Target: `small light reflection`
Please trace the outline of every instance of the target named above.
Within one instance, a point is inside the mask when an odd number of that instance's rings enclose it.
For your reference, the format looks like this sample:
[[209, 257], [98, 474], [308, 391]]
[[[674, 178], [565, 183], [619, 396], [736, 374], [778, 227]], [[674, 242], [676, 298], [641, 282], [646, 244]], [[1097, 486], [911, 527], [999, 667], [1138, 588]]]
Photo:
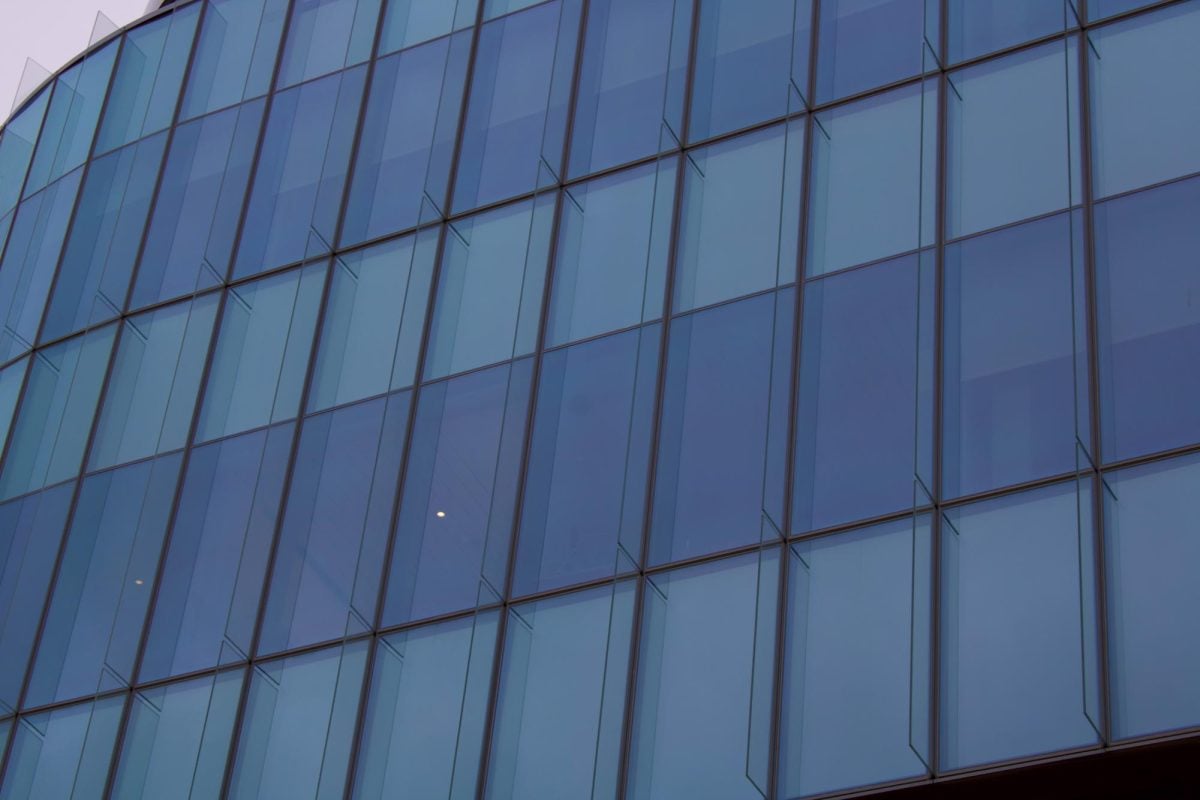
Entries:
[[139, 586], [143, 585], [144, 581], [141, 579], [135, 579], [134, 583]]
[[438, 518], [442, 518], [446, 517], [446, 512], [440, 510], [435, 513]]

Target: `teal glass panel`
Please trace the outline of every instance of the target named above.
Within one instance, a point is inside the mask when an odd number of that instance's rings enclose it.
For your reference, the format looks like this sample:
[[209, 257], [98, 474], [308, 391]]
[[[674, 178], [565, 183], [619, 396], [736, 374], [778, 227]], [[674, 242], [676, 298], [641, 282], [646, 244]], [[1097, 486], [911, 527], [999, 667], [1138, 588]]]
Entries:
[[53, 340], [119, 315], [123, 309], [163, 156], [167, 133], [162, 133], [94, 160], [84, 183], [42, 330], [42, 340]]
[[771, 697], [771, 669], [756, 669], [756, 655], [773, 653], [778, 597], [779, 552], [771, 548], [762, 552], [704, 564], [646, 578], [628, 779], [625, 792], [631, 800], [672, 797], [717, 797], [729, 800], [762, 800], [767, 790], [760, 772], [751, 769], [753, 742], [759, 741], [770, 729], [769, 700], [764, 710], [755, 705], [762, 692]]
[[0, 714], [14, 713], [28, 666], [42, 611], [47, 601], [54, 568], [74, 489], [74, 483], [68, 483], [0, 505]]
[[788, 614], [780, 746], [781, 766], [779, 796], [788, 798], [824, 794], [926, 774], [930, 709], [931, 573], [932, 558], [930, 520], [905, 519], [848, 533], [802, 541], [790, 547]]
[[445, 798], [449, 800], [474, 800], [476, 790], [498, 626], [498, 612], [492, 611], [379, 637], [367, 705], [353, 794], [354, 800], [385, 800], [401, 796]]
[[905, 87], [815, 115], [812, 144], [813, 154], [809, 210], [808, 275], [813, 276], [907, 252], [933, 241], [935, 231], [933, 166], [936, 160], [936, 92], [931, 84]]
[[133, 29], [126, 35], [96, 143], [96, 153], [103, 153], [169, 127], [174, 117], [202, 5], [194, 2], [178, 8], [170, 14]]
[[1122, 739], [1195, 726], [1200, 720], [1200, 691], [1194, 678], [1200, 669], [1200, 620], [1193, 611], [1200, 602], [1200, 587], [1194, 577], [1194, 566], [1200, 559], [1200, 536], [1196, 536], [1197, 483], [1200, 479], [1200, 463], [1195, 455], [1106, 474], [1105, 514], [1109, 649], [1109, 671], [1112, 683], [1112, 718], [1115, 735]]
[[332, 250], [367, 68], [359, 67], [276, 94], [267, 123], [252, 189], [244, 215], [242, 237], [233, 270], [234, 278], [256, 274], [270, 268]]
[[[51, 94], [50, 89], [43, 89], [38, 96], [26, 104], [22, 110], [6, 122], [0, 133], [0, 218], [15, 207], [22, 193], [22, 186], [32, 159], [34, 150]], [[0, 235], [0, 247], [4, 237]]]
[[963, 70], [949, 75], [947, 145], [949, 155], [947, 197], [947, 237], [958, 237], [1062, 209], [1080, 201], [1078, 54], [1075, 39], [1054, 42]]
[[258, 798], [311, 798], [315, 800], [333, 800], [343, 797], [363, 681], [368, 642], [360, 641], [340, 647], [312, 652], [254, 666], [228, 796], [232, 800], [250, 800]]
[[1092, 556], [1091, 498], [1074, 481], [947, 511], [941, 533], [941, 593], [940, 764], [949, 769], [1097, 744], [1099, 736], [1089, 709], [1094, 708], [1097, 682], [1087, 680], [1097, 664], [1093, 632], [1085, 629], [1094, 615], [1095, 586], [1081, 581]]
[[188, 436], [219, 301], [218, 294], [208, 294], [194, 300], [160, 308], [126, 320], [98, 423], [89, 463], [90, 469], [97, 469], [184, 447]]
[[206, 441], [295, 417], [298, 413], [327, 266], [321, 263], [232, 287], [228, 291], [196, 435], [197, 441]]
[[554, 197], [543, 195], [532, 201], [504, 207], [452, 223], [445, 232], [446, 239], [424, 373], [425, 379], [433, 379], [502, 361], [532, 352], [536, 344], [554, 208]]
[[0, 369], [0, 452], [2, 452], [7, 441], [11, 429], [18, 400], [24, 384], [29, 358], [25, 357]]
[[679, 262], [676, 271], [673, 304], [675, 311], [689, 310], [793, 282], [796, 276], [801, 187], [800, 174], [803, 151], [803, 124], [797, 123], [771, 128], [687, 153], [685, 172]]
[[421, 337], [428, 301], [438, 237], [437, 230], [428, 231], [334, 258], [331, 286], [315, 363], [309, 410], [319, 410], [407, 387], [414, 383]]
[[209, 0], [182, 102], [180, 119], [188, 119], [265, 94], [269, 89], [289, 0]]
[[0, 793], [1, 800], [100, 800], [104, 795], [106, 779], [120, 725], [125, 697], [117, 695], [52, 710], [20, 719], [14, 726], [12, 748]]
[[78, 475], [107, 367], [116, 327], [111, 325], [40, 351], [33, 357], [24, 400], [13, 427], [12, 439], [0, 479], [0, 497], [6, 499]]
[[617, 796], [619, 760], [634, 600], [634, 582], [626, 582], [510, 608], [485, 796], [497, 800], [539, 797], [564, 797], [609, 800]]
[[379, 17], [381, 0], [300, 0], [293, 7], [282, 58], [278, 86], [285, 87], [364, 62], [371, 56], [376, 26]]
[[661, 317], [678, 159], [672, 158], [572, 186], [564, 190], [546, 336], [548, 347], [628, 327]]
[[196, 800], [218, 798], [243, 679], [243, 672], [239, 670], [142, 690], [134, 693], [111, 797], [115, 800]]
[[80, 62], [57, 78], [25, 186], [24, 196], [28, 197], [82, 164], [90, 154], [117, 50], [118, 42], [114, 41], [89, 54]]
[[485, 21], [516, 12], [529, 7], [536, 5], [544, 0], [483, 0], [484, 4], [483, 18]]
[[479, 0], [386, 0], [379, 50], [381, 56], [431, 40], [474, 25]]
[[[1089, 62], [1091, 95], [1094, 195], [1103, 197], [1200, 171], [1200, 94], [1192, 90], [1191, 78], [1200, 70], [1200, 51], [1192, 45], [1200, 35], [1200, 2], [1174, 3], [1163, 9], [1089, 31]], [[1152, 125], [1128, 113], [1130, 107], [1154, 109]]]

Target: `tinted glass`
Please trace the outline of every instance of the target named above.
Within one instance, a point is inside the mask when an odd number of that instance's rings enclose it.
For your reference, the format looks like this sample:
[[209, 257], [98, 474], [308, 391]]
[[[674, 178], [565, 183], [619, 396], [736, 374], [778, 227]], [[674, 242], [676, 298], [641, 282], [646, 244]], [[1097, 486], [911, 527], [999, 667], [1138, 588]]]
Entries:
[[289, 0], [209, 0], [182, 104], [181, 118], [186, 119], [261, 95], [268, 91]]
[[12, 209], [20, 198], [22, 185], [31, 162], [34, 149], [49, 101], [51, 90], [45, 89], [17, 114], [7, 121], [0, 135], [0, 216]]
[[823, 102], [854, 94], [912, 76], [931, 66], [928, 48], [936, 47], [937, 40], [936, 6], [921, 0], [823, 0], [820, 5], [820, 25], [818, 33], [817, 102]]
[[381, 55], [418, 44], [444, 35], [452, 31], [473, 25], [478, 7], [478, 0], [386, 0], [379, 51]]
[[279, 86], [287, 86], [361, 63], [370, 58], [381, 0], [301, 0], [293, 5], [279, 76]]
[[1054, 33], [1077, 24], [1072, 0], [951, 0], [948, 7], [948, 57], [953, 62], [961, 61]]
[[3, 800], [99, 800], [103, 795], [110, 762], [121, 722], [124, 694], [48, 711], [23, 719], [14, 727], [12, 747], [0, 795]]

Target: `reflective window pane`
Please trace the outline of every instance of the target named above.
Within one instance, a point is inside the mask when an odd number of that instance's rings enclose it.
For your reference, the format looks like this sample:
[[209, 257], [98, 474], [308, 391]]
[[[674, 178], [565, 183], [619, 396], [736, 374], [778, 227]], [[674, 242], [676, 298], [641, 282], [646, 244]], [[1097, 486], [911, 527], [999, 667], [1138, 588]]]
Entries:
[[197, 441], [204, 441], [295, 417], [298, 412], [327, 266], [322, 263], [229, 288], [196, 434]]
[[[1200, 3], [1181, 3], [1089, 32], [1092, 103], [1094, 191], [1098, 198], [1200, 171], [1200, 93], [1191, 90], [1190, 77], [1200, 72], [1200, 51], [1191, 45], [1200, 37]], [[1127, 112], [1132, 107], [1156, 109], [1152, 125]]]
[[786, 290], [678, 318], [671, 324], [659, 435], [659, 447], [650, 542], [650, 563], [661, 563], [745, 545], [778, 535], [781, 517], [794, 294]]
[[186, 445], [218, 304], [218, 294], [209, 294], [192, 301], [164, 307], [126, 320], [100, 415], [89, 464], [90, 468], [97, 469], [176, 449]]
[[[43, 121], [51, 93], [49, 89], [43, 89], [38, 96], [26, 104], [18, 114], [7, 120], [0, 134], [0, 216], [11, 210], [17, 203], [21, 195], [22, 185], [31, 162], [35, 146]], [[0, 234], [0, 244], [4, 240]]]
[[447, 228], [443, 261], [424, 371], [426, 380], [441, 377], [529, 353], [535, 349], [555, 201], [546, 195], [536, 200], [504, 207], [453, 223]]
[[40, 641], [25, 704], [34, 706], [128, 686], [147, 611], [182, 458], [176, 454], [92, 476], [83, 481]]
[[187, 119], [264, 94], [269, 88], [289, 0], [210, 0], [196, 46], [196, 51], [182, 103], [181, 118]]
[[514, 584], [516, 594], [526, 594], [590, 580], [635, 568], [640, 560], [646, 484], [661, 328], [656, 325], [546, 353], [543, 359], [522, 510]]
[[125, 697], [118, 695], [52, 710], [21, 719], [14, 725], [12, 749], [0, 793], [1, 800], [100, 800], [103, 796], [110, 762], [121, 721]]
[[283, 53], [278, 85], [284, 87], [364, 62], [370, 57], [372, 49], [381, 0], [301, 0], [294, 4]]
[[467, 608], [502, 598], [531, 387], [532, 361], [528, 359], [422, 387], [420, 393], [396, 532], [383, 624], [399, 623]]
[[273, 267], [332, 250], [366, 71], [365, 67], [361, 67], [308, 83], [275, 96], [243, 221], [243, 233], [232, 276], [236, 277], [251, 275]]
[[1200, 360], [1200, 308], [1192, 300], [1200, 290], [1200, 273], [1196, 268], [1196, 253], [1200, 251], [1200, 232], [1195, 223], [1200, 206], [1200, 180], [1190, 180], [1099, 204], [1095, 210], [1095, 221], [1101, 404], [1104, 457], [1108, 462], [1200, 441], [1200, 371], [1184, 367]]
[[1092, 20], [1100, 19], [1120, 13], [1137, 9], [1144, 6], [1152, 5], [1155, 0], [1088, 0], [1088, 17]]
[[922, 0], [821, 0], [820, 11], [817, 75], [817, 102], [826, 102], [910, 77], [933, 65], [927, 48], [937, 44], [937, 6]]
[[259, 647], [263, 654], [334, 639], [372, 629], [382, 568], [409, 409], [409, 393], [402, 393], [307, 418], [302, 425], [290, 491], [283, 519]]
[[438, 236], [436, 231], [425, 232], [334, 258], [332, 282], [317, 354], [309, 405], [315, 411], [407, 387], [414, 382], [421, 334], [426, 312]]
[[141, 680], [154, 680], [248, 659], [291, 446], [293, 425], [285, 425], [198, 447], [191, 453], [163, 569], [140, 675]]
[[948, 511], [942, 534], [940, 760], [947, 769], [1095, 744], [1098, 740], [1094, 712], [1096, 651], [1086, 646], [1092, 635], [1083, 625], [1094, 612], [1094, 585], [1081, 585], [1082, 559], [1091, 559], [1090, 497], [1071, 482]]
[[962, 61], [1055, 33], [1077, 24], [1074, 7], [1075, 0], [951, 0], [948, 7], [948, 57], [951, 62]]
[[635, 587], [629, 581], [577, 594], [573, 594], [510, 608], [498, 697], [486, 797], [501, 800], [540, 797], [569, 797], [608, 800], [617, 796], [619, 759]]
[[28, 366], [31, 357], [25, 357], [6, 366], [0, 370], [0, 452], [4, 448], [14, 419], [14, 415], [20, 394], [24, 386]]
[[232, 800], [251, 800], [257, 798], [311, 798], [315, 800], [333, 800], [343, 797], [360, 695], [362, 691], [368, 642], [360, 641], [340, 647], [312, 652], [254, 666], [228, 796]]
[[386, 8], [383, 18], [379, 54], [383, 55], [424, 42], [473, 25], [478, 7], [478, 0], [386, 0]]
[[498, 613], [493, 611], [406, 631], [378, 639], [353, 795], [356, 800], [382, 800], [403, 796], [472, 800], [476, 795], [476, 785], [485, 727], [490, 679], [496, 647]]

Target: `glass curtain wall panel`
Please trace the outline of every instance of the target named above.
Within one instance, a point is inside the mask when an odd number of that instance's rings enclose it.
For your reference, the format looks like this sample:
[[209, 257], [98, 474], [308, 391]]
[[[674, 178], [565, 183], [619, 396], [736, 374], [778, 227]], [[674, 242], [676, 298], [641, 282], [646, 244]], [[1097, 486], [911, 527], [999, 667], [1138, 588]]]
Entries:
[[[1200, 68], [1200, 53], [1191, 45], [1200, 34], [1200, 4], [1192, 0], [1096, 29], [1088, 32], [1092, 119], [1094, 196], [1104, 197], [1200, 171], [1200, 95], [1190, 81]], [[1155, 109], [1152, 119], [1141, 123], [1128, 113], [1129, 108]], [[1090, 14], [1097, 16], [1093, 0]], [[1101, 5], [1112, 7], [1112, 0]]]
[[619, 759], [634, 601], [634, 583], [626, 581], [596, 589], [510, 607], [485, 796], [497, 800], [539, 797], [566, 797], [605, 800], [617, 797]]
[[950, 0], [948, 7], [948, 60], [953, 63], [973, 58], [1056, 33], [1079, 24], [1074, 0]]
[[282, 56], [278, 86], [286, 87], [362, 63], [371, 56], [381, 0], [300, 0], [293, 5]]
[[692, 9], [692, 4], [665, 0], [597, 0], [589, 3], [573, 122], [568, 171], [570, 177], [585, 175], [648, 156], [677, 145], [682, 141], [682, 120]]
[[503, 599], [531, 389], [532, 359], [526, 359], [421, 387], [419, 396], [402, 498], [400, 504], [383, 617], [384, 626], [429, 617]]
[[381, 800], [406, 795], [464, 800], [475, 798], [485, 730], [490, 683], [498, 631], [498, 611], [488, 611], [378, 638], [352, 796], [357, 800]]
[[289, 0], [208, 0], [187, 84], [182, 98], [181, 119], [189, 119], [263, 95], [269, 90]]
[[685, 162], [679, 253], [674, 286], [673, 308], [678, 313], [793, 282], [796, 274], [801, 191], [800, 171], [803, 154], [803, 124], [793, 122], [689, 152]]
[[23, 717], [14, 726], [12, 746], [0, 796], [4, 800], [99, 800], [103, 797], [111, 759], [120, 727], [125, 697], [116, 695]]
[[336, 257], [322, 329], [313, 367], [314, 373], [308, 402], [310, 410], [319, 410], [411, 386], [415, 380], [420, 342], [425, 319], [439, 235], [435, 229]]
[[1154, 5], [1154, 0], [1088, 0], [1088, 16], [1090, 20], [1097, 20], [1150, 5]]
[[[22, 194], [22, 186], [31, 163], [38, 136], [42, 126], [52, 89], [48, 88], [43, 90], [16, 114], [7, 120], [0, 134], [0, 219], [15, 207]], [[4, 237], [0, 234], [0, 248]]]
[[29, 362], [31, 357], [25, 357], [11, 363], [0, 369], [0, 451], [2, 451], [10, 433], [17, 405], [23, 386]]
[[930, 52], [935, 52], [939, 41], [937, 5], [926, 0], [823, 0], [820, 5], [816, 86], [816, 101], [822, 103], [852, 95], [912, 77], [935, 65], [931, 63]]
[[386, 0], [381, 26], [379, 56], [385, 55], [473, 26], [478, 11], [478, 0]]

